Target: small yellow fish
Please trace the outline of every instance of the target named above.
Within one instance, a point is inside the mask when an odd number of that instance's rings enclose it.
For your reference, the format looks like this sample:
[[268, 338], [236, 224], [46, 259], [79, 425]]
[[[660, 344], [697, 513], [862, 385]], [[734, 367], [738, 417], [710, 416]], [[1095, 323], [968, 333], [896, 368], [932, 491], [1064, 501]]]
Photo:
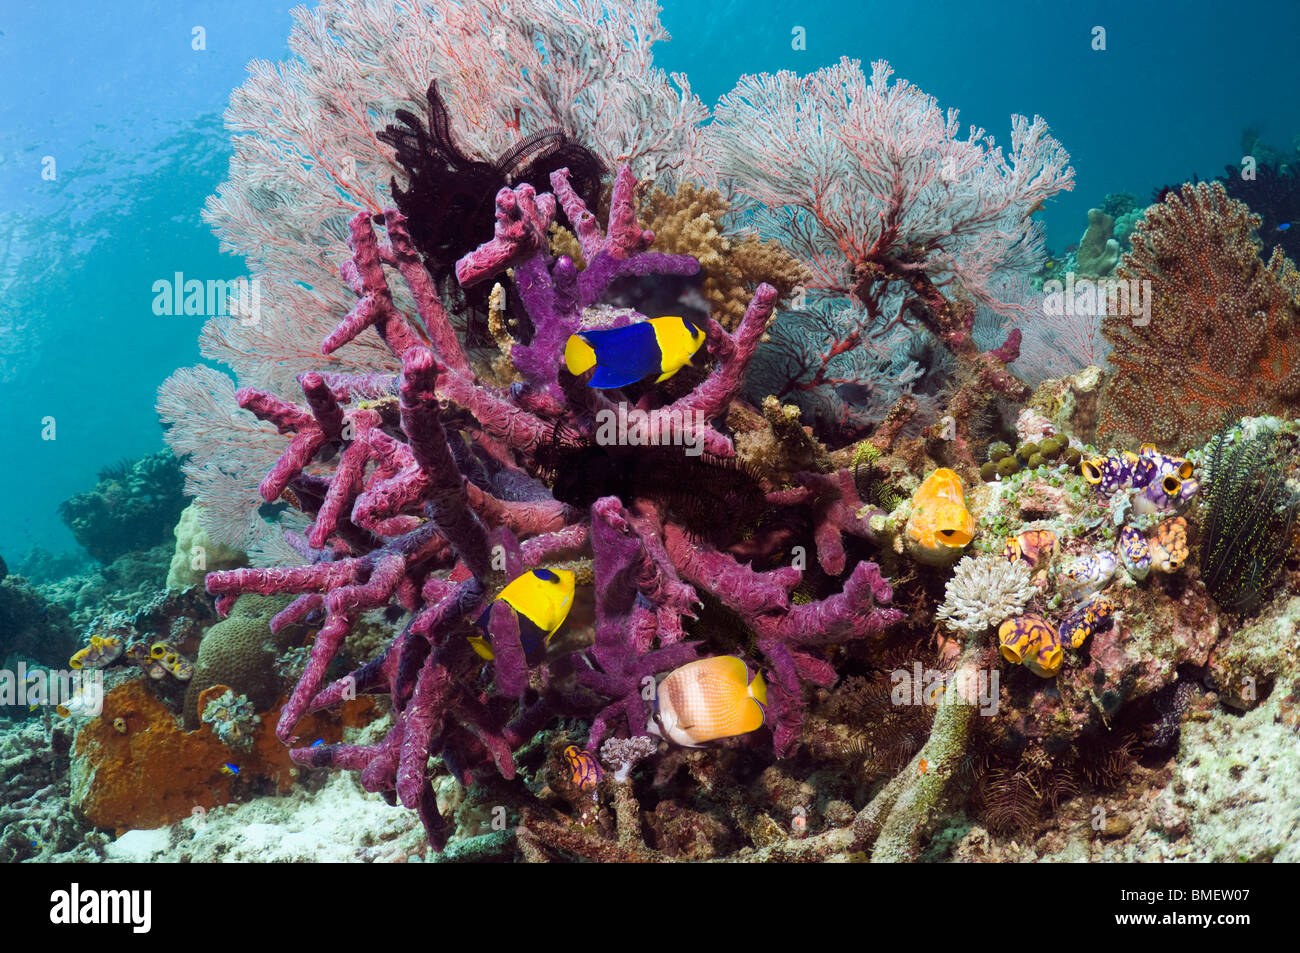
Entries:
[[946, 565], [956, 560], [973, 538], [975, 527], [973, 518], [965, 506], [963, 484], [957, 473], [947, 468], [940, 468], [930, 475], [914, 493], [912, 514], [905, 528], [905, 539], [908, 550], [915, 559], [929, 565]]
[[699, 747], [710, 741], [748, 733], [763, 726], [766, 716], [766, 687], [761, 674], [755, 673], [751, 680], [749, 667], [737, 656], [718, 656], [691, 662], [671, 672], [660, 684], [656, 695], [654, 716], [646, 730], [682, 746]]
[[704, 330], [688, 319], [680, 317], [660, 317], [616, 328], [582, 331], [570, 336], [565, 347], [565, 366], [572, 375], [579, 376], [594, 367], [595, 371], [588, 385], [598, 389], [614, 389], [632, 384], [656, 373], [656, 383], [662, 382], [690, 363], [693, 356], [703, 344], [706, 336]]
[[[575, 589], [575, 572], [568, 570], [552, 570], [543, 568], [526, 572], [509, 583], [496, 598], [514, 609], [526, 658], [530, 665], [538, 664], [545, 655], [546, 645], [563, 623], [572, 606]], [[483, 636], [470, 636], [468, 640], [476, 653], [486, 660], [494, 659], [489, 639]], [[491, 609], [490, 605], [476, 621], [486, 633]]]

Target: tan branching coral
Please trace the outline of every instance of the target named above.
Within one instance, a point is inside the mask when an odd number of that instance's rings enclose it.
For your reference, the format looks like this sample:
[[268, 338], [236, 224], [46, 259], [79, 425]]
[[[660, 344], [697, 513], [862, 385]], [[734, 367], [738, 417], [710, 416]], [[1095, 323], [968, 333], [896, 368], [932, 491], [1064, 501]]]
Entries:
[[1101, 437], [1113, 442], [1118, 435], [1168, 448], [1204, 443], [1226, 415], [1280, 413], [1295, 407], [1300, 393], [1300, 278], [1293, 263], [1276, 248], [1267, 264], [1260, 257], [1261, 246], [1254, 234], [1261, 221], [1245, 204], [1229, 198], [1220, 183], [1188, 184], [1148, 210], [1132, 235], [1133, 250], [1122, 259], [1115, 275], [1126, 283], [1150, 281], [1151, 315], [1110, 314], [1103, 318], [1102, 331], [1115, 347], [1109, 359], [1115, 370], [1102, 391]]
[[642, 203], [641, 219], [655, 234], [655, 250], [666, 253], [691, 254], [700, 261], [703, 280], [701, 292], [712, 307], [713, 316], [727, 329], [734, 329], [742, 317], [754, 290], [763, 281], [777, 288], [783, 299], [812, 277], [807, 269], [774, 241], [764, 241], [754, 235], [728, 236], [722, 223], [730, 208], [719, 192], [686, 182], [671, 195], [659, 189], [652, 190]]
[[[720, 192], [685, 182], [672, 194], [656, 188], [641, 196], [639, 218], [643, 226], [655, 234], [654, 252], [693, 255], [700, 263], [701, 293], [711, 306], [712, 316], [730, 331], [737, 326], [758, 284], [765, 282], [776, 287], [780, 295], [778, 306], [783, 305], [792, 293], [811, 278], [811, 273], [775, 241], [764, 241], [755, 235], [728, 234], [723, 221], [731, 210]], [[586, 266], [577, 238], [562, 226], [552, 225], [549, 232], [552, 253], [571, 257], [580, 270]]]

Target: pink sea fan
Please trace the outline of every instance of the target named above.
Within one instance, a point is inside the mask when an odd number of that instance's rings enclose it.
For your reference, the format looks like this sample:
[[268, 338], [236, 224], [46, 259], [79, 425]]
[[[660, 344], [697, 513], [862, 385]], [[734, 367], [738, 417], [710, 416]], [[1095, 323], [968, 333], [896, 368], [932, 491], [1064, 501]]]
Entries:
[[1011, 366], [1012, 370], [1030, 385], [1072, 374], [1090, 365], [1105, 366], [1111, 349], [1101, 332], [1101, 315], [1086, 313], [1088, 309], [1066, 312], [1064, 308], [1048, 306], [1044, 292], [1034, 288], [1027, 277], [1015, 274], [1005, 274], [997, 278], [994, 286], [995, 296], [1008, 305], [1001, 314], [982, 304], [976, 312], [974, 331], [976, 342], [982, 347], [994, 347], [1014, 328], [1022, 333], [1019, 357]]
[[998, 271], [1032, 265], [1042, 253], [1042, 227], [1028, 217], [1037, 204], [1074, 183], [1068, 157], [1041, 118], [1012, 117], [1011, 150], [1006, 155], [983, 130], [972, 127], [963, 139], [955, 110], [942, 111], [934, 99], [905, 81], [889, 82], [892, 70], [883, 60], [873, 63], [869, 81], [857, 60], [843, 59], [804, 78], [790, 71], [744, 76], [733, 91], [722, 98], [705, 136], [718, 175], [731, 180], [738, 193], [784, 214], [782, 240], [817, 272], [819, 287], [842, 295], [862, 285], [854, 269], [886, 261], [926, 272], [937, 288], [956, 281], [975, 299], [998, 306], [991, 284]]
[[261, 501], [257, 488], [262, 476], [282, 453], [282, 441], [275, 428], [238, 407], [233, 384], [228, 376], [206, 366], [179, 369], [160, 387], [157, 408], [163, 420], [172, 423], [163, 437], [174, 454], [184, 459], [183, 468], [186, 478], [186, 493], [197, 498], [200, 521], [213, 539], [246, 551], [267, 536], [265, 523], [257, 513]]
[[[686, 165], [699, 165], [700, 124], [709, 114], [683, 77], [653, 67], [652, 46], [667, 37], [653, 0], [437, 0], [324, 0], [313, 9], [295, 8], [288, 62], [254, 61], [224, 116], [235, 142], [228, 179], [208, 201], [204, 216], [220, 237], [222, 250], [244, 256], [259, 296], [256, 314], [211, 317], [200, 336], [203, 357], [232, 369], [240, 387], [256, 387], [291, 399], [301, 393], [295, 377], [310, 370], [347, 373], [396, 372], [400, 365], [373, 332], [322, 360], [320, 343], [356, 303], [338, 279], [338, 265], [349, 258], [348, 223], [358, 207], [375, 213], [392, 204], [388, 182], [404, 173], [376, 134], [394, 121], [398, 108], [421, 113], [429, 82], [436, 79], [446, 98], [457, 143], [473, 158], [490, 159], [530, 133], [557, 127], [598, 154], [610, 167], [629, 162], [644, 179], [670, 185]], [[201, 520], [213, 538], [230, 545], [274, 551], [282, 528], [238, 514], [271, 445], [259, 427], [229, 426], [229, 400], [218, 400], [215, 372], [193, 367], [174, 376], [160, 391], [159, 410], [176, 451], [195, 454], [188, 470], [191, 491], [199, 494]], [[417, 311], [404, 283], [394, 283], [394, 302], [405, 315]], [[226, 432], [220, 453], [207, 454], [203, 433]]]

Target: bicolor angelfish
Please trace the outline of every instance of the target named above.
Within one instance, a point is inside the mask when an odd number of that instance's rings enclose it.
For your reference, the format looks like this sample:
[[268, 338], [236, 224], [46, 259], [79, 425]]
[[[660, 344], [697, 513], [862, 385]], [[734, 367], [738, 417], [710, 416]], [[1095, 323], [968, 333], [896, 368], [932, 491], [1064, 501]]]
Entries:
[[[526, 659], [530, 666], [540, 663], [544, 656], [547, 644], [561, 626], [572, 606], [575, 587], [575, 573], [569, 570], [553, 570], [542, 568], [528, 571], [511, 581], [499, 594], [496, 601], [506, 602], [515, 614]], [[494, 656], [489, 639], [483, 636], [472, 636], [467, 639], [476, 653], [486, 660], [492, 660]], [[477, 619], [477, 625], [487, 633], [491, 608], [491, 604]]]
[[569, 336], [565, 350], [565, 364], [571, 375], [580, 376], [595, 367], [595, 372], [588, 383], [592, 388], [609, 389], [627, 386], [654, 374], [657, 383], [665, 380], [687, 365], [705, 341], [705, 331], [689, 319], [678, 317], [660, 317], [616, 328], [582, 331]]
[[744, 734], [761, 728], [766, 718], [766, 685], [760, 673], [751, 673], [744, 660], [736, 656], [718, 656], [691, 662], [672, 671], [658, 686], [652, 718], [647, 726], [648, 732], [682, 746], [699, 747], [713, 740]]

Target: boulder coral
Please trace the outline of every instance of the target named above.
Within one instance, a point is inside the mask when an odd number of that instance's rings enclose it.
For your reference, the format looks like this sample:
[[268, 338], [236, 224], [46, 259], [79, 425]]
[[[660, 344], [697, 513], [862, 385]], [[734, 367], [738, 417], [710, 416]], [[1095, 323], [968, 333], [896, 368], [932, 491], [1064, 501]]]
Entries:
[[186, 728], [192, 730], [199, 727], [198, 698], [207, 688], [222, 684], [249, 698], [257, 712], [263, 712], [270, 708], [281, 691], [275, 665], [276, 658], [302, 641], [306, 633], [301, 626], [287, 626], [273, 632], [270, 622], [290, 601], [282, 597], [248, 594], [235, 601], [228, 617], [209, 628], [200, 643], [193, 674], [185, 695], [183, 715]]

